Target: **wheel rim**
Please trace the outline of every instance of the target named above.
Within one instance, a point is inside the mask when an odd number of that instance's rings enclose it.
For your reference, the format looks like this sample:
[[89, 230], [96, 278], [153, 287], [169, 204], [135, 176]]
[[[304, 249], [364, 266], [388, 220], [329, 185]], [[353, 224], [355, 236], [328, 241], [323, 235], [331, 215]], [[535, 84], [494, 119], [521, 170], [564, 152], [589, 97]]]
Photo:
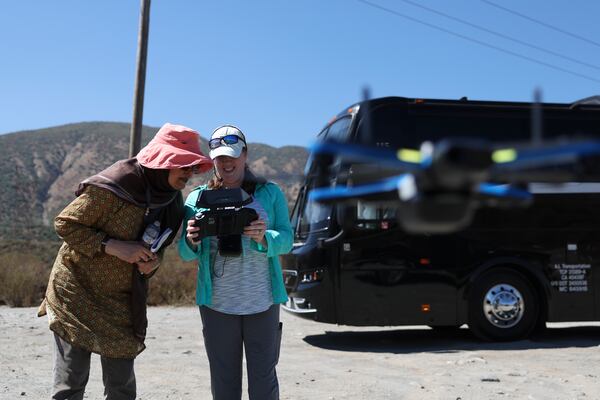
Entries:
[[484, 314], [489, 322], [496, 327], [501, 328], [510, 328], [515, 326], [522, 319], [524, 312], [524, 304], [522, 295], [514, 286], [506, 284], [500, 284], [491, 288], [486, 294], [484, 298], [483, 305]]

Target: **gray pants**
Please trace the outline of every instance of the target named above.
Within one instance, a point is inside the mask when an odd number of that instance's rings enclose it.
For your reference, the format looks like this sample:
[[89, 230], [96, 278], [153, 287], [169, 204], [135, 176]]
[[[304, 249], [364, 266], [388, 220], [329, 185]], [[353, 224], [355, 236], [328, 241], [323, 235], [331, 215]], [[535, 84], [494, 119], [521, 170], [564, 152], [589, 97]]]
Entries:
[[[54, 333], [54, 358], [52, 399], [61, 400], [83, 400], [85, 387], [88, 381], [90, 368], [90, 352], [73, 346]], [[104, 394], [106, 400], [135, 400], [136, 394], [136, 384], [134, 372], [134, 359], [115, 359], [101, 356], [102, 371], [105, 390]]]
[[245, 351], [248, 380], [248, 392], [250, 400], [279, 400], [279, 387], [276, 372], [276, 367], [279, 357], [282, 325], [279, 321], [279, 304], [271, 306], [266, 312], [247, 315], [234, 315], [221, 313], [204, 306], [199, 307], [202, 319], [204, 340], [210, 366], [212, 395], [214, 400], [240, 400], [242, 395], [242, 371], [243, 347]]

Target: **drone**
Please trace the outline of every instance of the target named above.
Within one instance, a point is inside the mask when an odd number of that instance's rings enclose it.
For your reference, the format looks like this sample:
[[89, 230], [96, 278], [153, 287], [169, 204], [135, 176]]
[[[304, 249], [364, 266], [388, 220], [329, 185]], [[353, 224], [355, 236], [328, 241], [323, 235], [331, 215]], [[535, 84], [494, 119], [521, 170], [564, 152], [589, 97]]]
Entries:
[[[400, 226], [409, 233], [431, 233], [444, 234], [462, 230], [471, 223], [476, 210], [483, 207], [510, 208], [527, 207], [533, 203], [534, 196], [528, 189], [528, 183], [559, 184], [584, 179], [600, 179], [600, 141], [594, 140], [549, 142], [535, 141], [507, 146], [476, 139], [462, 138], [448, 138], [435, 143], [424, 142], [419, 150], [382, 148], [332, 141], [325, 141], [314, 144], [310, 149], [316, 168], [318, 186], [310, 192], [309, 199], [318, 203], [331, 204], [363, 202], [394, 207]], [[354, 172], [344, 178], [345, 184], [330, 185], [334, 161], [367, 166], [376, 164], [377, 168], [386, 170], [385, 179], [379, 174], [369, 173], [368, 168], [354, 168]], [[542, 137], [537, 131], [534, 136]]]

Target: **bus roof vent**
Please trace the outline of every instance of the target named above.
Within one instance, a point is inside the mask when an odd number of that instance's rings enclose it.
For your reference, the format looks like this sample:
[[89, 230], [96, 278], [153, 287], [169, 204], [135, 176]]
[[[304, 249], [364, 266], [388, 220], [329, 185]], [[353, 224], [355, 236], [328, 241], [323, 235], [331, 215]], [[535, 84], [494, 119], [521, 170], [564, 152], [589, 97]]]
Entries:
[[595, 95], [597, 96], [593, 96], [589, 97], [573, 102], [570, 106], [571, 109], [581, 106], [585, 105], [600, 106], [600, 95]]
[[464, 96], [460, 98], [459, 101], [468, 101], [468, 100], [467, 96]]

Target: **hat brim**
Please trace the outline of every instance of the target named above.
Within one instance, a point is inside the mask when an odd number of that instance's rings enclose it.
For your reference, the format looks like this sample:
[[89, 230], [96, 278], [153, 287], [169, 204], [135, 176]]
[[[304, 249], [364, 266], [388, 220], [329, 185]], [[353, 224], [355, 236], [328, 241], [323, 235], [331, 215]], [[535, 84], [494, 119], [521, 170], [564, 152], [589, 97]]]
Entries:
[[145, 167], [153, 169], [174, 169], [194, 166], [198, 166], [200, 174], [209, 170], [214, 166], [212, 160], [205, 156], [163, 143], [159, 144], [150, 144], [145, 147], [138, 153], [136, 157], [139, 163]]
[[240, 157], [244, 147], [241, 143], [237, 142], [239, 143], [232, 145], [223, 145], [214, 149], [210, 151], [209, 155], [212, 160], [220, 156], [226, 156], [234, 158], [238, 158]]

